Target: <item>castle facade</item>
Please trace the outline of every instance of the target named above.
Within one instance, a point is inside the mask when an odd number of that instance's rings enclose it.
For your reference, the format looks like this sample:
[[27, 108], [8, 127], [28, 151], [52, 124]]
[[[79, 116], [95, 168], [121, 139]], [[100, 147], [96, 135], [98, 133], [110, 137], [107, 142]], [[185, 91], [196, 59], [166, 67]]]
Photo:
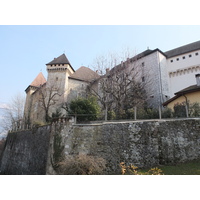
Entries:
[[[165, 102], [174, 96], [175, 93], [191, 85], [195, 85], [196, 83], [195, 75], [200, 73], [200, 41], [192, 43], [164, 52], [157, 48], [153, 50], [149, 49], [131, 58], [127, 58], [127, 60], [107, 71], [107, 75], [113, 73], [117, 70], [123, 73], [123, 70], [128, 70], [135, 69], [139, 75], [137, 78], [138, 81], [146, 83], [145, 88], [147, 95], [148, 105], [151, 107], [156, 107], [160, 106]], [[56, 108], [64, 102], [69, 102], [73, 99], [79, 96], [85, 96], [87, 87], [89, 85], [94, 87], [97, 93], [99, 93], [98, 82], [101, 78], [96, 72], [86, 67], [81, 67], [76, 71], [74, 70], [66, 56], [63, 54], [46, 64], [48, 74], [47, 81], [41, 72], [27, 88], [26, 92], [25, 119], [28, 121], [35, 122], [45, 120], [46, 111], [49, 115], [56, 111]]]

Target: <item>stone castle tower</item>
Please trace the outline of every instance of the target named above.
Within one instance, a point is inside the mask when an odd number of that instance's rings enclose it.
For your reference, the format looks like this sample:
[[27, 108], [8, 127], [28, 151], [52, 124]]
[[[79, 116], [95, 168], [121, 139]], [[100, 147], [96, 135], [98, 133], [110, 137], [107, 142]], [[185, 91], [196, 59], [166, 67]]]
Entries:
[[[47, 68], [48, 75], [47, 80], [46, 80], [41, 71], [38, 75], [34, 80], [27, 88], [25, 91], [27, 95], [26, 96], [25, 110], [24, 113], [25, 121], [28, 123], [36, 122], [40, 122], [44, 121], [45, 117], [45, 106], [46, 108], [50, 114], [56, 110], [55, 106], [47, 108], [49, 102], [51, 105], [51, 103], [58, 104], [63, 102], [66, 101], [67, 95], [68, 81], [68, 77], [74, 73], [74, 70], [64, 53], [62, 55], [56, 58], [50, 62], [46, 64]], [[57, 93], [59, 95], [54, 95]], [[52, 102], [55, 101], [56, 103]]]
[[57, 108], [60, 108], [64, 102], [69, 102], [75, 98], [79, 96], [86, 96], [86, 89], [89, 83], [95, 79], [99, 78], [99, 75], [95, 72], [88, 68], [83, 66], [79, 68], [76, 72], [71, 65], [65, 54], [62, 55], [54, 59], [50, 62], [46, 64], [48, 74], [47, 81], [41, 71], [38, 75], [34, 80], [27, 88], [25, 91], [27, 95], [26, 100], [24, 114], [25, 121], [32, 124], [46, 122], [45, 117], [48, 113], [49, 116], [56, 112]]
[[73, 68], [65, 55], [66, 54], [63, 54], [57, 58], [46, 64], [48, 73], [47, 81], [47, 85], [46, 87], [50, 88], [54, 87], [54, 90], [57, 90], [61, 96], [60, 101], [65, 101], [67, 100], [68, 86], [68, 77], [72, 75], [75, 71]]

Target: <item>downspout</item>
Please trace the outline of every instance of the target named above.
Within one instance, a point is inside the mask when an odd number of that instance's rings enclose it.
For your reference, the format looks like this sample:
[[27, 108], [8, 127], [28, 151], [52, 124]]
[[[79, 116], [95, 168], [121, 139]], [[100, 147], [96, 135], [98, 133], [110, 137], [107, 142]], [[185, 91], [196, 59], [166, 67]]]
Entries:
[[162, 91], [163, 93], [162, 89], [162, 85], [161, 72], [161, 68], [159, 58], [159, 54], [157, 51], [157, 56], [158, 62], [159, 68], [158, 66], [159, 70], [159, 80], [160, 84], [159, 82], [160, 89], [159, 87], [160, 93], [160, 106], [159, 104], [160, 108], [163, 102], [163, 98]]
[[188, 119], [189, 115], [189, 107], [188, 100], [186, 96], [186, 95], [183, 94], [184, 98], [185, 96], [186, 102], [186, 116]]

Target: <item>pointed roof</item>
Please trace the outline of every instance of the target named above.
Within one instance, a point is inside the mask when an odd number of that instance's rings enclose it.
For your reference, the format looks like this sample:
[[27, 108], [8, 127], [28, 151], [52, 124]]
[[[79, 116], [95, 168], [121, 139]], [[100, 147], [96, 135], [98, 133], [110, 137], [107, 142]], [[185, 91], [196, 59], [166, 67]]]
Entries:
[[83, 67], [81, 67], [73, 74], [69, 77], [69, 78], [81, 80], [85, 81], [89, 81], [89, 82], [96, 79], [100, 77], [97, 73], [90, 69], [90, 68], [82, 66]]
[[63, 54], [61, 55], [50, 62], [45, 65], [56, 64], [69, 64], [71, 67], [71, 65], [65, 54]]
[[30, 86], [39, 87], [45, 83], [46, 83], [46, 80], [43, 74], [42, 73], [41, 71], [34, 80], [30, 85]]

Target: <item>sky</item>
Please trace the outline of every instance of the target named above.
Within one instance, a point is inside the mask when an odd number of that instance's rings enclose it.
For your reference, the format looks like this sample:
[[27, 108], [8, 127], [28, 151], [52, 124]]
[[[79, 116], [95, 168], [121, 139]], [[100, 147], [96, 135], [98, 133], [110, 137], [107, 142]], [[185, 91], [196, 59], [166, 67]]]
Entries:
[[[183, 45], [200, 40], [199, 9], [199, 1], [193, 0], [189, 2], [185, 2], [170, 0], [163, 2], [159, 0], [143, 0], [139, 1], [127, 0], [120, 1], [108, 0], [95, 1], [87, 0], [83, 1], [79, 0], [68, 1], [60, 0], [55, 1], [49, 0], [28, 0], [7, 0], [1, 2], [0, 23], [0, 120], [2, 116], [2, 111], [1, 107], [5, 106], [15, 94], [20, 93], [26, 95], [24, 91], [37, 75], [41, 71], [47, 78], [46, 68], [45, 64], [64, 53], [76, 71], [82, 65], [89, 67], [96, 57], [109, 52], [120, 52], [126, 48], [139, 53], [147, 49], [153, 49], [158, 48], [163, 52]], [[149, 181], [146, 179], [135, 186], [137, 190], [148, 198], [150, 193], [154, 195], [153, 199], [158, 199], [152, 191], [150, 185], [154, 182], [157, 188], [157, 192], [162, 190], [165, 179], [161, 184], [157, 185], [157, 179]], [[184, 189], [188, 192], [181, 195], [188, 197], [195, 193], [193, 189], [192, 194], [183, 180], [175, 185], [181, 185], [180, 189]], [[132, 184], [127, 184], [131, 187], [122, 191], [121, 197], [118, 193], [114, 194], [122, 198], [130, 197], [128, 191], [132, 191]], [[80, 194], [83, 195], [91, 186], [88, 181], [87, 184], [81, 184], [81, 190]], [[16, 183], [9, 180], [9, 185], [14, 183], [12, 189], [17, 189], [13, 193], [15, 199], [17, 194], [19, 194], [16, 179]], [[52, 189], [57, 193], [48, 193], [52, 197], [57, 198], [60, 194], [61, 189], [55, 191], [55, 184]], [[10, 189], [5, 182], [5, 178], [2, 182], [6, 187], [1, 188], [4, 193], [8, 193]], [[172, 184], [171, 188], [173, 192], [177, 191], [177, 198], [180, 198], [180, 191]], [[121, 187], [117, 176], [115, 191], [120, 191]], [[27, 186], [27, 192], [31, 187], [27, 180], [23, 186]], [[93, 192], [90, 197], [87, 191], [87, 199], [94, 199]], [[170, 198], [172, 193], [165, 193], [166, 198]], [[20, 199], [27, 199], [26, 194], [23, 198], [20, 192]], [[68, 191], [73, 191], [72, 196], [76, 191], [70, 190], [78, 188], [73, 187]], [[52, 185], [52, 181], [49, 181], [48, 190]], [[170, 184], [166, 185], [170, 191], [171, 177], [170, 178]], [[66, 182], [61, 186], [65, 186], [62, 191], [65, 191], [66, 186]], [[145, 186], [147, 192], [144, 194], [143, 189]], [[73, 186], [71, 178], [69, 183]], [[177, 183], [175, 178], [172, 183]], [[99, 190], [95, 182], [94, 186]], [[139, 187], [142, 183], [144, 187]], [[22, 180], [19, 185], [21, 188]], [[45, 198], [47, 194], [45, 191]]]
[[0, 119], [1, 122], [6, 106], [14, 96], [20, 94], [25, 96], [25, 90], [42, 70], [43, 75], [47, 78], [46, 64], [54, 59], [64, 53], [75, 70], [82, 66], [93, 68], [93, 64], [96, 57], [107, 54], [111, 52], [120, 53], [128, 49], [133, 56], [137, 53], [144, 51], [148, 48], [154, 50], [152, 49], [158, 48], [164, 52], [180, 46], [188, 44], [200, 40], [200, 25], [116, 25], [0, 25], [0, 42], [1, 46], [0, 51]]
[[151, 49], [159, 48], [163, 52], [183, 45], [197, 41], [200, 39], [200, 26], [198, 25], [181, 26], [175, 25], [170, 26], [166, 25], [0, 25], [0, 42], [1, 46], [0, 51], [0, 86], [0, 105], [9, 102], [12, 97], [18, 93], [26, 94], [24, 91], [38, 74], [41, 70], [45, 77], [47, 77], [46, 66], [45, 64], [64, 53], [75, 70], [82, 66], [91, 67], [96, 57], [113, 52], [119, 53], [123, 51], [127, 48], [134, 54], [144, 51], [148, 48]]

